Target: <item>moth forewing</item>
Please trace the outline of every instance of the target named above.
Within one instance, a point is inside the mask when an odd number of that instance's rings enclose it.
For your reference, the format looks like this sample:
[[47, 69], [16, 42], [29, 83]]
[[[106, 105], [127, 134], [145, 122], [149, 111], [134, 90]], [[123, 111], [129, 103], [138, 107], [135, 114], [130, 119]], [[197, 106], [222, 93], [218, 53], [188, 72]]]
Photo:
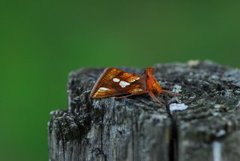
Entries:
[[99, 78], [96, 82], [91, 92], [90, 97], [95, 98], [103, 98], [115, 96], [116, 98], [117, 96], [130, 95], [137, 94], [137, 92], [141, 92], [145, 90], [144, 85], [143, 86], [140, 82], [141, 76], [140, 76], [136, 74], [128, 73], [116, 68], [106, 68]]

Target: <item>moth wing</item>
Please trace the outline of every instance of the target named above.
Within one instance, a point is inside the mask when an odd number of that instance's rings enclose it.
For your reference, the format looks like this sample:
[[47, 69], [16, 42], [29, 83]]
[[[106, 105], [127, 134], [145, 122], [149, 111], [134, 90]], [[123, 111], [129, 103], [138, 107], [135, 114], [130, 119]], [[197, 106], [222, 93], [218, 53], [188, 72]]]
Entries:
[[103, 98], [115, 96], [122, 96], [135, 94], [139, 92], [144, 90], [144, 87], [142, 83], [140, 82], [141, 78], [141, 77], [135, 74], [125, 72], [119, 69], [115, 68], [106, 68], [97, 81], [94, 86], [91, 92], [90, 97], [95, 98]]

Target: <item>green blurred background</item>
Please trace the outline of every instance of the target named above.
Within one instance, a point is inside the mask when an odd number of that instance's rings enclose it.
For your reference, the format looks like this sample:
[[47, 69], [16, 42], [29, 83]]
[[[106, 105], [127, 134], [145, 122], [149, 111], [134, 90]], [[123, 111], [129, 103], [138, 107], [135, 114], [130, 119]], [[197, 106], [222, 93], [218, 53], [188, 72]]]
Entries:
[[117, 66], [121, 65], [143, 67], [159, 63], [178, 61], [184, 62], [190, 59], [208, 59], [239, 68], [240, 34], [240, 1], [193, 1], [187, 0], [179, 2], [173, 1], [140, 2], [122, 1], [87, 1], [55, 1], [51, 0], [33, 1], [1, 0], [0, 5], [0, 94], [0, 161], [48, 161], [47, 132], [47, 124], [49, 117], [49, 112], [58, 108], [67, 108], [67, 102], [66, 85], [68, 73], [72, 70], [83, 67]]

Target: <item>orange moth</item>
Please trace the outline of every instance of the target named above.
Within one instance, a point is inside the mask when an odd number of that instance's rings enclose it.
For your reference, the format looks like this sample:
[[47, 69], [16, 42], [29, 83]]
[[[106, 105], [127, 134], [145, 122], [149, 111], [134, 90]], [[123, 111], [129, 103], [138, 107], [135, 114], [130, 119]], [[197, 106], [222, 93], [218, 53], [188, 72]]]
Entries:
[[165, 92], [168, 93], [173, 94], [172, 92], [162, 89], [162, 88], [158, 82], [153, 74], [153, 68], [146, 68], [144, 74], [142, 75], [131, 73], [126, 72], [117, 68], [106, 68], [97, 81], [94, 86], [90, 94], [91, 99], [92, 98], [96, 98], [119, 97], [127, 97], [137, 95], [148, 94], [152, 99], [155, 102], [161, 103], [157, 97], [160, 94]]

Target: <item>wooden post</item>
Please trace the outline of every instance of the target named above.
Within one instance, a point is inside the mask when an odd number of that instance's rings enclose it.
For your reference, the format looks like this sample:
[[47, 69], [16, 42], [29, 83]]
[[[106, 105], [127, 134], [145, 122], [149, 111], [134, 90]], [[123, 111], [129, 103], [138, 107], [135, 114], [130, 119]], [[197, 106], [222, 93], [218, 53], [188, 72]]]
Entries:
[[[51, 112], [51, 118], [48, 125], [49, 151], [49, 160], [52, 161], [231, 161], [238, 161], [240, 157], [240, 152], [239, 148], [240, 142], [240, 70], [223, 66], [207, 61], [200, 62], [196, 61], [190, 61], [187, 63], [159, 64], [155, 66], [155, 76], [159, 81], [163, 88], [171, 90], [175, 92], [180, 92], [180, 96], [175, 97], [164, 94], [158, 96], [166, 102], [161, 108], [147, 96], [139, 96], [119, 99], [111, 98], [94, 100], [89, 98], [90, 91], [103, 69], [83, 69], [71, 73], [68, 84], [68, 94], [69, 106], [67, 110], [58, 110]], [[140, 74], [142, 70], [125, 68], [123, 69], [129, 72], [134, 72]]]

